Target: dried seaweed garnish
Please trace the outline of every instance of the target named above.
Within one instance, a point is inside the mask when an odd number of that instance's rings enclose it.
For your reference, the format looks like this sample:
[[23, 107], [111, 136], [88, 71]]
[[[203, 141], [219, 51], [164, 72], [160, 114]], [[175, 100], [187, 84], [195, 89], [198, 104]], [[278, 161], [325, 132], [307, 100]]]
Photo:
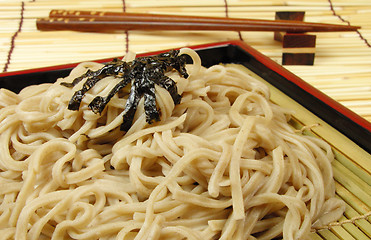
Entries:
[[93, 99], [88, 106], [94, 113], [102, 113], [105, 107], [114, 95], [121, 89], [131, 83], [131, 89], [125, 107], [123, 117], [123, 122], [119, 129], [123, 131], [128, 131], [132, 124], [137, 107], [141, 98], [144, 97], [144, 107], [147, 123], [151, 124], [155, 121], [160, 121], [160, 112], [156, 105], [155, 84], [156, 84], [167, 90], [171, 96], [174, 104], [179, 104], [182, 96], [178, 94], [176, 83], [164, 74], [174, 69], [184, 78], [188, 78], [188, 74], [185, 67], [186, 60], [184, 55], [179, 55], [179, 50], [170, 50], [170, 51], [153, 56], [135, 58], [135, 60], [127, 62], [117, 59], [107, 63], [100, 69], [96, 71], [89, 70], [84, 74], [74, 79], [72, 83], [62, 82], [62, 86], [70, 87], [74, 86], [84, 79], [86, 79], [81, 89], [75, 92], [69, 102], [68, 109], [73, 110], [78, 110], [85, 94], [100, 80], [108, 76], [113, 76], [122, 79], [118, 84], [116, 84], [106, 97], [98, 96]]

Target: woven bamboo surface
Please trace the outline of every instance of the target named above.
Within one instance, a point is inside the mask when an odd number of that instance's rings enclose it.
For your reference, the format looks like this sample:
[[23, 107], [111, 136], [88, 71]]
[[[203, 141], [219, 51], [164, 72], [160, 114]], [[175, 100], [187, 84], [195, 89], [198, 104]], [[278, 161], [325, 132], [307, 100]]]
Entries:
[[[273, 33], [267, 32], [189, 32], [176, 31], [149, 32], [131, 31], [126, 33], [108, 34], [70, 32], [40, 32], [36, 30], [35, 19], [41, 17], [46, 17], [51, 9], [67, 9], [174, 14], [265, 19], [274, 19], [275, 11], [306, 11], [305, 20], [311, 22], [357, 25], [363, 27], [357, 32], [347, 32], [317, 33], [316, 55], [314, 66], [284, 66], [289, 70], [364, 118], [371, 122], [371, 18], [371, 0], [299, 0], [295, 1], [273, 0], [188, 0], [184, 1], [164, 0], [34, 0], [27, 1], [12, 0], [0, 0], [0, 72], [19, 70], [120, 56], [129, 51], [138, 53], [194, 45], [240, 39], [280, 64], [282, 60], [282, 44], [273, 39]], [[371, 205], [371, 158], [369, 154], [343, 139], [337, 137], [333, 147], [337, 153], [337, 159], [333, 164], [338, 196], [347, 202], [347, 210], [340, 222], [312, 234], [310, 239], [371, 239], [370, 213]], [[328, 136], [334, 133], [323, 132], [315, 134]]]

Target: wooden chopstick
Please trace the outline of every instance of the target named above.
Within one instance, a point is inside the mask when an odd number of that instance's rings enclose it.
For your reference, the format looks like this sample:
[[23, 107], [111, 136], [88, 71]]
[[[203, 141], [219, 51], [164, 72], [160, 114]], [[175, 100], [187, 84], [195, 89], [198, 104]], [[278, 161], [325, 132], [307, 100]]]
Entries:
[[68, 30], [90, 32], [110, 32], [132, 30], [205, 30], [234, 31], [278, 31], [295, 33], [310, 32], [352, 31], [359, 29], [358, 26], [313, 23], [298, 21], [274, 20], [244, 19], [240, 18], [228, 18], [188, 16], [153, 14], [128, 13], [93, 11], [95, 12], [86, 11], [52, 10], [48, 18], [42, 18], [37, 20], [37, 28], [44, 31], [51, 30]]

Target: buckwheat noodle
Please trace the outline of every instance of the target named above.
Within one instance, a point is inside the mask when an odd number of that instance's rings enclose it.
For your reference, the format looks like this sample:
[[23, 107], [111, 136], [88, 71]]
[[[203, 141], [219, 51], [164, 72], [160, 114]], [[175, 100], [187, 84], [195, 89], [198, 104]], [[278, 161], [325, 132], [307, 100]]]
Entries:
[[82, 83], [70, 89], [60, 85], [61, 81], [71, 81], [89, 68], [97, 69], [102, 66], [97, 63], [84, 63], [74, 68], [69, 76], [54, 83], [27, 87], [17, 94], [4, 89], [0, 90], [0, 202], [0, 233], [3, 239], [159, 239], [271, 239], [277, 237], [288, 239], [305, 239], [313, 226], [325, 225], [339, 218], [345, 209], [343, 203], [335, 197], [334, 185], [331, 162], [334, 158], [330, 146], [320, 139], [300, 134], [288, 124], [291, 112], [270, 102], [268, 87], [244, 71], [231, 65], [216, 65], [209, 68], [201, 67], [199, 56], [192, 50], [185, 48], [180, 51], [193, 57], [193, 64], [186, 66], [191, 77], [183, 79], [174, 71], [168, 75], [177, 82], [178, 90], [183, 96], [180, 104], [175, 107], [169, 93], [161, 87], [156, 87], [157, 104], [161, 111], [161, 121], [151, 125], [146, 124], [142, 100], [138, 108], [133, 125], [127, 133], [118, 130], [129, 89], [125, 89], [113, 97], [102, 114], [95, 114], [86, 107], [96, 95], [105, 96], [119, 80], [110, 76], [99, 82], [86, 94], [79, 111], [71, 111], [66, 108], [74, 91], [80, 88]]

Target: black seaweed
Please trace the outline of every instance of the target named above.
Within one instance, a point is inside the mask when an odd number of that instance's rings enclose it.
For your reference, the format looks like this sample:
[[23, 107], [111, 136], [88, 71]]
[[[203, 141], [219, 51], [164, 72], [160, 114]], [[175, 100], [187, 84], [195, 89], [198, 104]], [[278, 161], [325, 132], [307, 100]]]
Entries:
[[101, 113], [110, 100], [118, 91], [131, 83], [131, 89], [125, 107], [123, 117], [123, 122], [119, 128], [123, 131], [128, 131], [132, 124], [135, 113], [140, 99], [144, 96], [144, 106], [147, 123], [151, 124], [155, 121], [160, 121], [160, 112], [156, 105], [155, 84], [159, 85], [170, 93], [174, 104], [179, 104], [182, 96], [178, 94], [176, 83], [164, 74], [174, 69], [184, 78], [188, 78], [188, 74], [185, 67], [186, 61], [185, 55], [179, 55], [179, 50], [172, 50], [154, 56], [140, 57], [130, 62], [126, 62], [116, 59], [107, 63], [100, 69], [96, 71], [89, 70], [84, 74], [74, 79], [72, 83], [62, 82], [61, 85], [68, 87], [73, 87], [82, 80], [87, 78], [81, 89], [75, 92], [69, 102], [68, 109], [73, 110], [78, 110], [82, 100], [87, 91], [93, 87], [98, 81], [108, 76], [114, 76], [122, 79], [109, 93], [106, 97], [96, 96], [88, 106], [95, 113]]

